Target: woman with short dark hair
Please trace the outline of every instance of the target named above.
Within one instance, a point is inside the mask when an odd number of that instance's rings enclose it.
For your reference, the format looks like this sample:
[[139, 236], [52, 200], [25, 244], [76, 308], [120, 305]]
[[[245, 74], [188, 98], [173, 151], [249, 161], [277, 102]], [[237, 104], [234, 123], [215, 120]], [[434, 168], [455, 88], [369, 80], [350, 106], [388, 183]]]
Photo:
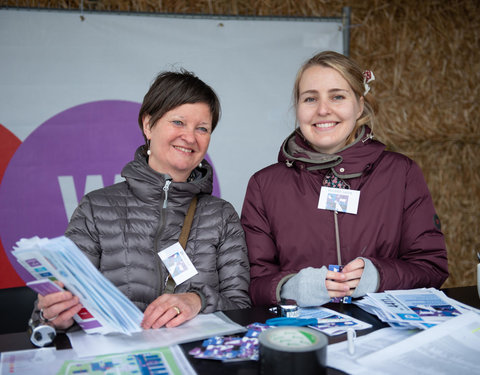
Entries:
[[[211, 135], [220, 117], [220, 103], [214, 91], [192, 73], [185, 71], [160, 73], [145, 96], [139, 115], [139, 124], [145, 139], [145, 144], [137, 149], [134, 160], [123, 167], [122, 174], [126, 181], [91, 192], [84, 197], [71, 218], [66, 234], [104, 275], [144, 312], [143, 329], [176, 326], [194, 317], [200, 312], [210, 312], [248, 307], [249, 267], [244, 235], [237, 213], [230, 203], [211, 195], [213, 184], [213, 169], [204, 158], [208, 148]], [[69, 328], [73, 323], [73, 317], [82, 307], [77, 297], [66, 291], [39, 297], [37, 307], [43, 318], [49, 320], [58, 328]], [[193, 207], [194, 213], [188, 237], [184, 238], [184, 252], [193, 265], [193, 271], [179, 251], [162, 262], [158, 253], [180, 242], [181, 231], [187, 221], [189, 207]], [[188, 269], [190, 273], [186, 280], [176, 283], [175, 276]]]

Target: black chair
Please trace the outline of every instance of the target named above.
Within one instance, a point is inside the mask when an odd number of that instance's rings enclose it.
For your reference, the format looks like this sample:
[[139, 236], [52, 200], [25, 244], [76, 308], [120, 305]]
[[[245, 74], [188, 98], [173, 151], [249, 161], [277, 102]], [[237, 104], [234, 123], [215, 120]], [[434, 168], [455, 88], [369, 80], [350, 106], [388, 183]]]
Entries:
[[35, 299], [36, 301], [37, 296], [36, 292], [25, 286], [26, 287], [20, 287], [0, 289], [0, 334], [5, 334], [19, 332], [25, 332], [28, 327], [28, 322], [32, 312]]

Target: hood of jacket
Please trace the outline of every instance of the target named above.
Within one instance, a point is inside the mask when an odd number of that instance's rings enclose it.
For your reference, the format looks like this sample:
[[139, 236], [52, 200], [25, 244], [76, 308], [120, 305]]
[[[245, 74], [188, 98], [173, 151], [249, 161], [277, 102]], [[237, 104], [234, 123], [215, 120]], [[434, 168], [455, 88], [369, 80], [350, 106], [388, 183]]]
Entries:
[[[160, 173], [154, 170], [148, 165], [147, 158], [143, 153], [143, 145], [136, 149], [134, 160], [125, 165], [121, 173], [135, 196], [143, 201], [154, 204], [163, 198], [165, 192], [164, 187], [167, 186], [169, 202], [174, 203], [183, 204], [185, 199], [201, 194], [211, 194], [213, 189], [213, 170], [210, 164], [204, 159], [199, 166], [194, 169], [186, 182], [173, 182], [169, 175]], [[168, 186], [167, 181], [171, 182]]]
[[324, 154], [314, 150], [298, 128], [284, 140], [280, 149], [278, 157], [278, 161], [294, 167], [313, 171], [316, 170], [331, 169], [336, 176], [343, 179], [355, 178], [360, 176], [373, 165], [385, 149], [385, 145], [380, 142], [373, 140], [373, 135], [369, 127], [365, 125], [360, 128], [359, 133], [354, 142], [348, 145], [334, 154]]

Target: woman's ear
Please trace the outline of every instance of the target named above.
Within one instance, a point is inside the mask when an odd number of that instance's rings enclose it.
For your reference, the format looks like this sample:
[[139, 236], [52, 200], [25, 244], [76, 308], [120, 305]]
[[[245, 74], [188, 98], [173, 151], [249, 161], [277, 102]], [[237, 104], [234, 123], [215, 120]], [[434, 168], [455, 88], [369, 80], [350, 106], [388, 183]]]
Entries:
[[359, 110], [357, 114], [356, 120], [358, 120], [361, 116], [363, 112], [364, 108], [364, 97], [362, 97], [364, 96], [360, 97], [358, 101], [359, 103]]
[[144, 115], [142, 119], [143, 127], [143, 131], [147, 139], [150, 139], [151, 128], [150, 124], [151, 116], [149, 115]]

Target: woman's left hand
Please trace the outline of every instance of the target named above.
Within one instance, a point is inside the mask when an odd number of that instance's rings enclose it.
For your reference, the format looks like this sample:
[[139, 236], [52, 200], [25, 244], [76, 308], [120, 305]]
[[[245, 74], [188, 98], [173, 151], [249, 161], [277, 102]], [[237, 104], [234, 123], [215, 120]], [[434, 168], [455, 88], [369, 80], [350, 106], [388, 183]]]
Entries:
[[348, 285], [350, 289], [349, 293], [346, 295], [352, 295], [352, 294], [359, 283], [364, 270], [365, 264], [362, 258], [357, 258], [349, 263], [343, 267], [342, 273], [346, 276], [345, 280], [341, 283]]
[[180, 294], [165, 294], [159, 297], [150, 304], [145, 311], [143, 320], [141, 324], [142, 328], [147, 329], [156, 329], [164, 326], [168, 328], [177, 326], [195, 317], [200, 312], [201, 306], [201, 298], [195, 293], [184, 293]]

